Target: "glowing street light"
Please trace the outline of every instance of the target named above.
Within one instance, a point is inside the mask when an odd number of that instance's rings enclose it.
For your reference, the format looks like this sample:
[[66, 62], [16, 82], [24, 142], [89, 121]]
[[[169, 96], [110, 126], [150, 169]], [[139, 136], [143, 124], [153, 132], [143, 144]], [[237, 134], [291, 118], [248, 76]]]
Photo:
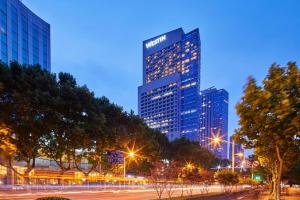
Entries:
[[128, 153], [129, 157], [133, 158], [135, 156], [135, 152], [132, 152], [132, 151]]
[[236, 154], [238, 157], [242, 158], [244, 156], [243, 152], [240, 152]]
[[126, 152], [122, 151], [124, 155], [124, 160], [123, 158], [124, 163], [123, 161], [123, 166], [124, 172], [123, 170], [124, 176], [125, 179], [126, 177], [126, 154], [128, 158], [129, 156], [130, 159], [134, 159], [136, 156], [136, 152], [132, 150], [128, 151], [130, 152]]
[[[219, 132], [216, 134], [212, 132], [211, 135], [212, 133], [212, 138], [208, 138], [210, 139], [212, 144], [215, 146], [220, 146], [221, 142], [227, 142], [228, 144], [232, 144], [232, 170], [234, 173], [235, 165], [235, 152], [234, 154], [235, 150], [235, 145], [234, 141], [232, 142], [227, 141], [223, 140], [221, 134], [220, 136], [220, 132]], [[243, 157], [242, 151], [241, 153], [240, 151], [239, 156]]]
[[185, 167], [186, 169], [191, 170], [193, 168], [193, 164], [191, 163], [187, 163]]
[[212, 140], [215, 145], [219, 145], [221, 143], [222, 139], [218, 136], [217, 136], [212, 139], [214, 140]]

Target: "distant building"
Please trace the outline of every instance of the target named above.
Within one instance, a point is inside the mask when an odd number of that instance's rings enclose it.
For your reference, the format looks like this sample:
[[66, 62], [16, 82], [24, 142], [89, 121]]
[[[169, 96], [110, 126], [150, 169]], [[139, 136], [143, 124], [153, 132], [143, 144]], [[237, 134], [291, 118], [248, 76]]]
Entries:
[[50, 58], [51, 60], [50, 43], [50, 25], [44, 21], [36, 15], [30, 10], [19, 0], [0, 0], [0, 36], [1, 40], [0, 47], [0, 60], [5, 63], [8, 63], [12, 61], [16, 61], [21, 64], [39, 64], [45, 69], [49, 71], [51, 70], [51, 65]]
[[[220, 158], [223, 159], [227, 159], [228, 135], [228, 100], [229, 96], [227, 91], [223, 89], [217, 89], [213, 87], [208, 89], [201, 91], [200, 97], [201, 101], [200, 127], [200, 133], [198, 138], [200, 145], [207, 148]], [[220, 146], [214, 146], [211, 139], [214, 135], [218, 135], [222, 137], [223, 142], [221, 142]]]
[[[235, 143], [234, 146], [234, 151], [235, 157], [234, 157], [235, 159], [235, 163], [242, 163], [242, 162], [245, 158], [245, 154], [243, 146], [240, 144]], [[230, 143], [229, 150], [229, 160], [232, 161], [232, 147], [233, 145], [231, 144]], [[232, 138], [230, 138], [230, 142], [232, 143]]]
[[186, 33], [180, 28], [143, 41], [143, 85], [138, 88], [138, 113], [145, 121], [148, 126], [161, 132], [167, 135], [170, 140], [180, 137], [185, 137], [191, 140], [196, 140], [199, 133], [200, 95], [200, 38], [198, 29]]

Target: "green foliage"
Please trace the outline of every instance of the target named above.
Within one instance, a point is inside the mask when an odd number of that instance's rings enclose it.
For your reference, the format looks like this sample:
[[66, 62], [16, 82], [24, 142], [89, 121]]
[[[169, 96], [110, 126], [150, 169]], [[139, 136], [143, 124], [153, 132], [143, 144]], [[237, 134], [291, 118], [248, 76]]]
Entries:
[[[0, 140], [1, 155], [5, 155], [5, 159], [0, 159], [0, 164], [4, 165], [16, 171], [12, 164], [13, 159], [27, 163], [25, 173], [20, 175], [27, 176], [35, 166], [35, 160], [42, 157], [46, 157], [56, 162], [62, 173], [75, 168], [86, 175], [99, 169], [99, 164], [107, 161], [106, 152], [117, 150], [125, 151], [134, 150], [137, 155], [134, 162], [128, 161], [127, 171], [137, 174], [149, 175], [155, 162], [167, 159], [181, 167], [190, 161], [205, 168], [209, 168], [215, 165], [216, 159], [212, 153], [195, 143], [185, 139], [179, 139], [169, 143], [166, 136], [147, 127], [143, 120], [132, 112], [126, 112], [119, 106], [110, 102], [106, 97], [97, 97], [85, 86], [78, 85], [75, 78], [70, 74], [66, 73], [52, 74], [42, 69], [38, 66], [23, 66], [13, 62], [8, 66], [0, 63]], [[110, 167], [105, 162], [104, 167]]]
[[[67, 73], [59, 73], [57, 76], [41, 69], [39, 66], [22, 66], [15, 63], [8, 66], [0, 63], [0, 108], [1, 138], [5, 138], [0, 145], [4, 152], [1, 154], [10, 155], [2, 164], [13, 169], [12, 160], [23, 161], [27, 162], [27, 169], [23, 175], [27, 176], [35, 166], [35, 159], [41, 157], [47, 157], [55, 161], [61, 169], [62, 173], [70, 169], [74, 166], [87, 175], [96, 168], [99, 164], [105, 160], [105, 152], [112, 150], [125, 150], [135, 148], [142, 157], [138, 158], [144, 162], [148, 162], [165, 157], [166, 151], [167, 138], [163, 135], [148, 128], [139, 117], [131, 113], [124, 112], [122, 108], [112, 103], [105, 97], [98, 98], [85, 86], [79, 86], [73, 76]], [[10, 144], [17, 152], [8, 152], [9, 148], [3, 147]], [[91, 167], [88, 169], [83, 169], [81, 163], [87, 163]]]
[[170, 159], [179, 163], [183, 166], [187, 164], [185, 163], [191, 162], [196, 165], [200, 165], [201, 167], [208, 168], [215, 166], [218, 161], [218, 160], [210, 151], [205, 148], [201, 147], [197, 142], [192, 142], [187, 139], [183, 138], [182, 138], [174, 140], [170, 144], [169, 157]]
[[225, 186], [230, 186], [235, 185], [239, 183], [239, 179], [238, 174], [229, 170], [220, 170], [222, 171], [217, 171], [216, 174], [215, 173], [217, 179], [219, 183]]
[[[14, 144], [16, 148], [16, 151], [13, 159], [26, 162], [27, 166], [26, 175], [35, 167], [35, 159], [40, 156], [39, 151], [41, 147], [40, 142], [40, 138], [45, 132], [49, 131], [48, 127], [49, 106], [45, 104], [47, 103], [54, 93], [53, 86], [55, 83], [55, 77], [47, 72], [42, 70], [39, 66], [33, 66], [29, 68], [24, 66], [20, 66], [16, 63], [11, 63], [10, 68], [0, 63], [0, 80], [2, 88], [0, 95], [0, 120], [11, 132], [7, 135], [10, 135], [10, 142]], [[11, 162], [12, 158], [9, 158], [7, 165], [12, 166]]]
[[300, 103], [300, 73], [296, 64], [291, 62], [285, 67], [281, 67], [275, 64], [270, 67], [268, 74], [264, 80], [262, 86], [258, 86], [253, 78], [250, 77], [245, 87], [243, 96], [241, 100], [236, 106], [237, 113], [240, 118], [239, 122], [240, 128], [236, 130], [234, 139], [238, 142], [243, 144], [249, 148], [254, 148], [255, 152], [261, 165], [267, 169], [272, 173], [273, 189], [276, 190], [274, 198], [279, 200], [279, 193], [281, 174], [285, 170], [293, 163], [300, 154]]
[[244, 184], [255, 186], [257, 186], [261, 184], [261, 181], [254, 180], [250, 178], [240, 178], [239, 181], [239, 183], [243, 185]]

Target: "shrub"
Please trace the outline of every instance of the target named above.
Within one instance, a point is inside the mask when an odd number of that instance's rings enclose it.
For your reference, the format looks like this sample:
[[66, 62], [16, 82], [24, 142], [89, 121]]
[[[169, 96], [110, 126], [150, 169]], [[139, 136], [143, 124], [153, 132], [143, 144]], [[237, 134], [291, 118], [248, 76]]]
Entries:
[[239, 181], [240, 184], [245, 184], [253, 186], [257, 186], [261, 184], [261, 182], [256, 180], [250, 179], [252, 178], [248, 178], [244, 179], [242, 177]]
[[236, 185], [239, 181], [237, 173], [229, 171], [230, 170], [222, 170], [217, 172], [216, 171], [216, 176], [219, 183], [225, 186], [232, 185]]

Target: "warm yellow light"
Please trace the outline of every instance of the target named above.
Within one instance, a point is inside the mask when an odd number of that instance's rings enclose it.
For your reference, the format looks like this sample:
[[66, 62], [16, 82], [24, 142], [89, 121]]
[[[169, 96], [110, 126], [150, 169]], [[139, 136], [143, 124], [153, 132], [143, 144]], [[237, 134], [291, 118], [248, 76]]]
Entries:
[[133, 152], [129, 152], [128, 156], [129, 154], [129, 158], [130, 156], [131, 158], [135, 156], [135, 153]]
[[186, 166], [187, 169], [192, 169], [193, 167], [194, 166], [190, 163], [187, 163]]
[[223, 140], [223, 135], [222, 137], [221, 133], [219, 129], [216, 134], [212, 128], [211, 133], [211, 137], [207, 138], [210, 140], [210, 145], [214, 146], [212, 147], [217, 147], [221, 145], [222, 142], [227, 142]]
[[243, 157], [244, 154], [241, 152], [240, 151], [237, 155], [240, 157]]
[[213, 142], [216, 144], [219, 144], [221, 142], [221, 138], [218, 136], [217, 136], [213, 138]]

